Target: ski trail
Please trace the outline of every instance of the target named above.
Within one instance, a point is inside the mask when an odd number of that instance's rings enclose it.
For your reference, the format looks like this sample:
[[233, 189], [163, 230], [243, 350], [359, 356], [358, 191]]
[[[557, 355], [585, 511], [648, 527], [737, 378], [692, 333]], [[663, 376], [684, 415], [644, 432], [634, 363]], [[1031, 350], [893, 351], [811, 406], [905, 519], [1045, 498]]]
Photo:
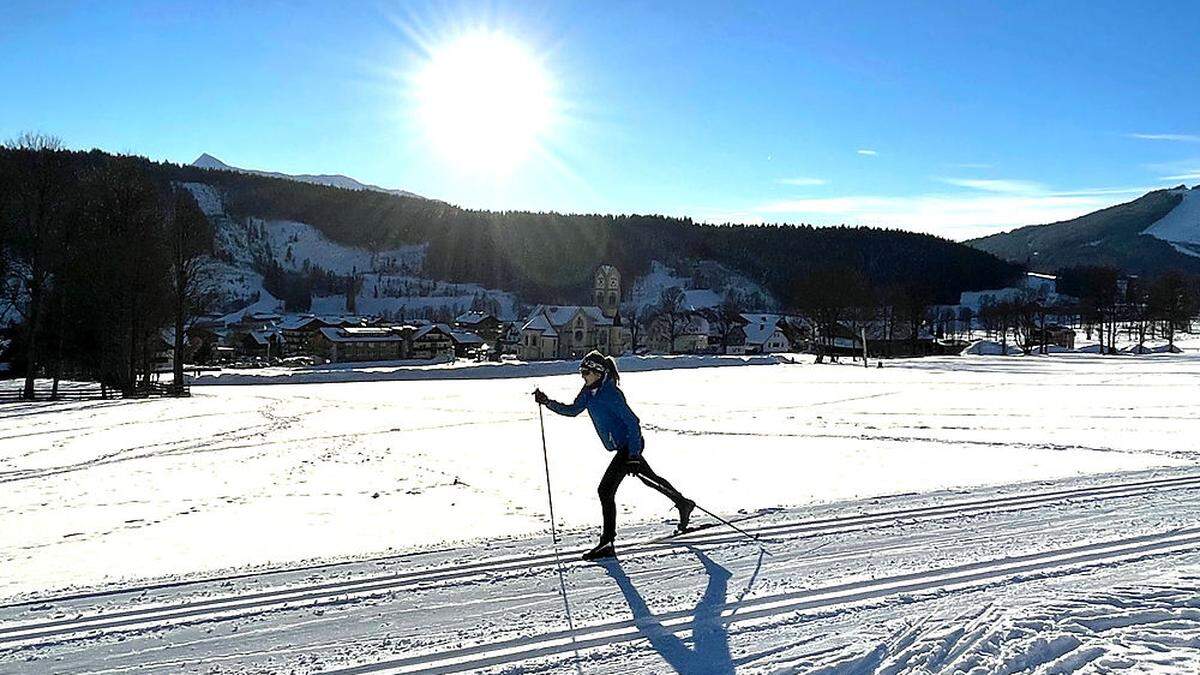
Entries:
[[[953, 590], [964, 586], [1034, 575], [1066, 574], [1083, 566], [1115, 563], [1145, 557], [1200, 549], [1200, 527], [1160, 533], [930, 570], [759, 598], [723, 607], [720, 613], [722, 623], [746, 622], [796, 612], [844, 605], [920, 592]], [[634, 619], [580, 627], [574, 634], [560, 631], [368, 664], [328, 671], [342, 675], [463, 672], [561, 654], [576, 647], [583, 650], [640, 639], [641, 635]], [[689, 610], [654, 615], [655, 622], [673, 633], [695, 629], [695, 622]], [[733, 615], [740, 606], [744, 611], [738, 616]]]
[[[552, 569], [556, 559], [554, 551], [539, 551], [529, 554], [325, 582], [174, 603], [92, 613], [46, 621], [22, 621], [0, 624], [0, 649], [16, 645], [39, 644], [64, 638], [201, 620], [224, 620], [258, 613], [270, 609], [284, 609], [384, 596], [403, 589], [434, 583], [450, 583], [504, 573], [533, 572]], [[749, 526], [747, 530], [782, 542], [844, 534], [873, 528], [905, 526], [916, 522], [968, 517], [975, 514], [993, 514], [1072, 502], [1138, 497], [1165, 490], [1200, 490], [1200, 475], [1185, 476], [1037, 492], [927, 506]], [[239, 578], [260, 578], [283, 571], [262, 574], [249, 573], [232, 577], [149, 585], [25, 601], [1, 606], [2, 610], [79, 600], [143, 594], [150, 590], [181, 589], [199, 584], [213, 584]], [[697, 546], [745, 545], [741, 535], [704, 531], [663, 543], [649, 543], [621, 548], [622, 559], [656, 555]], [[590, 564], [576, 559], [563, 564], [568, 568], [586, 568]], [[579, 548], [564, 553], [575, 558], [587, 549]], [[805, 551], [804, 556], [810, 556], [826, 544]]]

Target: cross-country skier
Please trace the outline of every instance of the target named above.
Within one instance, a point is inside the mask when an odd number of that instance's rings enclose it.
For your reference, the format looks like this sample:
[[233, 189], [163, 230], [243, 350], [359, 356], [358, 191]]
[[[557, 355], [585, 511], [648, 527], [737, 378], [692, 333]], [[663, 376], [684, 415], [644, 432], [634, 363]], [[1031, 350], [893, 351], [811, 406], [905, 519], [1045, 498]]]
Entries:
[[638, 475], [650, 486], [673, 501], [679, 513], [678, 531], [686, 530], [695, 503], [684, 496], [665, 479], [657, 475], [642, 457], [644, 443], [638, 418], [629, 407], [622, 391], [618, 386], [619, 376], [614, 359], [593, 350], [582, 359], [579, 369], [585, 383], [572, 404], [565, 404], [552, 400], [539, 389], [534, 392], [535, 401], [558, 414], [573, 417], [587, 410], [604, 447], [616, 454], [606, 470], [598, 487], [603, 517], [603, 530], [599, 544], [583, 556], [587, 561], [614, 556], [616, 508], [615, 497], [618, 487], [626, 475]]

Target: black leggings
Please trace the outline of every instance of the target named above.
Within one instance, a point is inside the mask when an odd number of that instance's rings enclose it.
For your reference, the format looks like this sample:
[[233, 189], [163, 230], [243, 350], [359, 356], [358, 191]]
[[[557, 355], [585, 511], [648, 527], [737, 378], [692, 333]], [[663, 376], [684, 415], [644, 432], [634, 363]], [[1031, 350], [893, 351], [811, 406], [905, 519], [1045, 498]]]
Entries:
[[598, 487], [598, 492], [602, 507], [603, 523], [602, 541], [611, 541], [615, 539], [616, 504], [615, 497], [618, 487], [626, 475], [641, 475], [647, 484], [673, 501], [677, 507], [689, 501], [665, 479], [657, 475], [643, 459], [640, 460], [640, 467], [632, 468], [628, 466], [630, 459], [627, 450], [622, 449], [617, 451], [605, 472]]

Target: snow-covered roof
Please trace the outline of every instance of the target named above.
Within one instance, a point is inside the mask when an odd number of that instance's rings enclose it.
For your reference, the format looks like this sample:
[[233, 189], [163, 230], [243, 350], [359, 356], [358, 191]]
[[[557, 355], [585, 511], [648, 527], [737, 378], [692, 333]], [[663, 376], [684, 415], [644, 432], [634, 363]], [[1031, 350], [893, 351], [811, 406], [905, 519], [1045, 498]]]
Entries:
[[318, 321], [317, 317], [313, 316], [288, 316], [278, 326], [284, 330], [298, 330], [314, 322]]
[[743, 327], [746, 337], [746, 344], [765, 344], [779, 327], [781, 316], [776, 314], [763, 314], [743, 313], [742, 317], [748, 321]]
[[277, 336], [277, 332], [273, 330], [252, 330], [247, 333], [258, 345], [268, 345], [271, 339]]
[[557, 336], [557, 332], [551, 324], [545, 313], [537, 313], [531, 317], [524, 325], [522, 325], [520, 330], [525, 331], [525, 330], [536, 331], [548, 336]]
[[450, 332], [451, 339], [456, 343], [462, 345], [480, 345], [485, 343], [484, 339], [476, 333], [468, 331], [452, 330]]
[[402, 334], [389, 328], [364, 327], [323, 327], [318, 330], [324, 337], [332, 342], [342, 343], [357, 342], [392, 342], [404, 339]]
[[600, 308], [595, 306], [557, 305], [538, 305], [530, 314], [531, 319], [536, 315], [543, 314], [554, 328], [562, 328], [572, 321], [579, 313], [583, 313], [598, 326], [613, 326], [612, 318], [606, 316]]
[[416, 340], [422, 338], [435, 331], [440, 332], [448, 336], [451, 336], [451, 330], [446, 324], [435, 324], [431, 323], [420, 327], [413, 335], [411, 339]]
[[476, 325], [490, 318], [495, 318], [489, 313], [481, 311], [468, 311], [455, 318], [456, 323], [467, 325]]

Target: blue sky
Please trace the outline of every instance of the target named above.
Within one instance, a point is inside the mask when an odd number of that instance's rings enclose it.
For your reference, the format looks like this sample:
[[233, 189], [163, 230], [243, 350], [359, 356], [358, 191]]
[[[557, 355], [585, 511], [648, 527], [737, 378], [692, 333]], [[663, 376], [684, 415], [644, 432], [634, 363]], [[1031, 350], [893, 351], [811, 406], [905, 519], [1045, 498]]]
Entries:
[[[853, 2], [501, 3], [156, 2], [6, 3], [7, 21], [0, 23], [1, 139], [31, 129], [60, 136], [70, 148], [99, 148], [185, 163], [206, 151], [235, 166], [299, 173], [337, 173], [478, 208], [687, 215], [707, 221], [842, 223], [894, 226], [961, 239], [1015, 226], [1067, 218], [1132, 198], [1154, 187], [1200, 183], [1200, 62], [1195, 53], [1200, 4], [1089, 2]], [[412, 78], [441, 48], [474, 31], [501, 32], [534, 56], [551, 85], [557, 115], [533, 155], [500, 173], [479, 172], [470, 159], [436, 153], [418, 117]]]

